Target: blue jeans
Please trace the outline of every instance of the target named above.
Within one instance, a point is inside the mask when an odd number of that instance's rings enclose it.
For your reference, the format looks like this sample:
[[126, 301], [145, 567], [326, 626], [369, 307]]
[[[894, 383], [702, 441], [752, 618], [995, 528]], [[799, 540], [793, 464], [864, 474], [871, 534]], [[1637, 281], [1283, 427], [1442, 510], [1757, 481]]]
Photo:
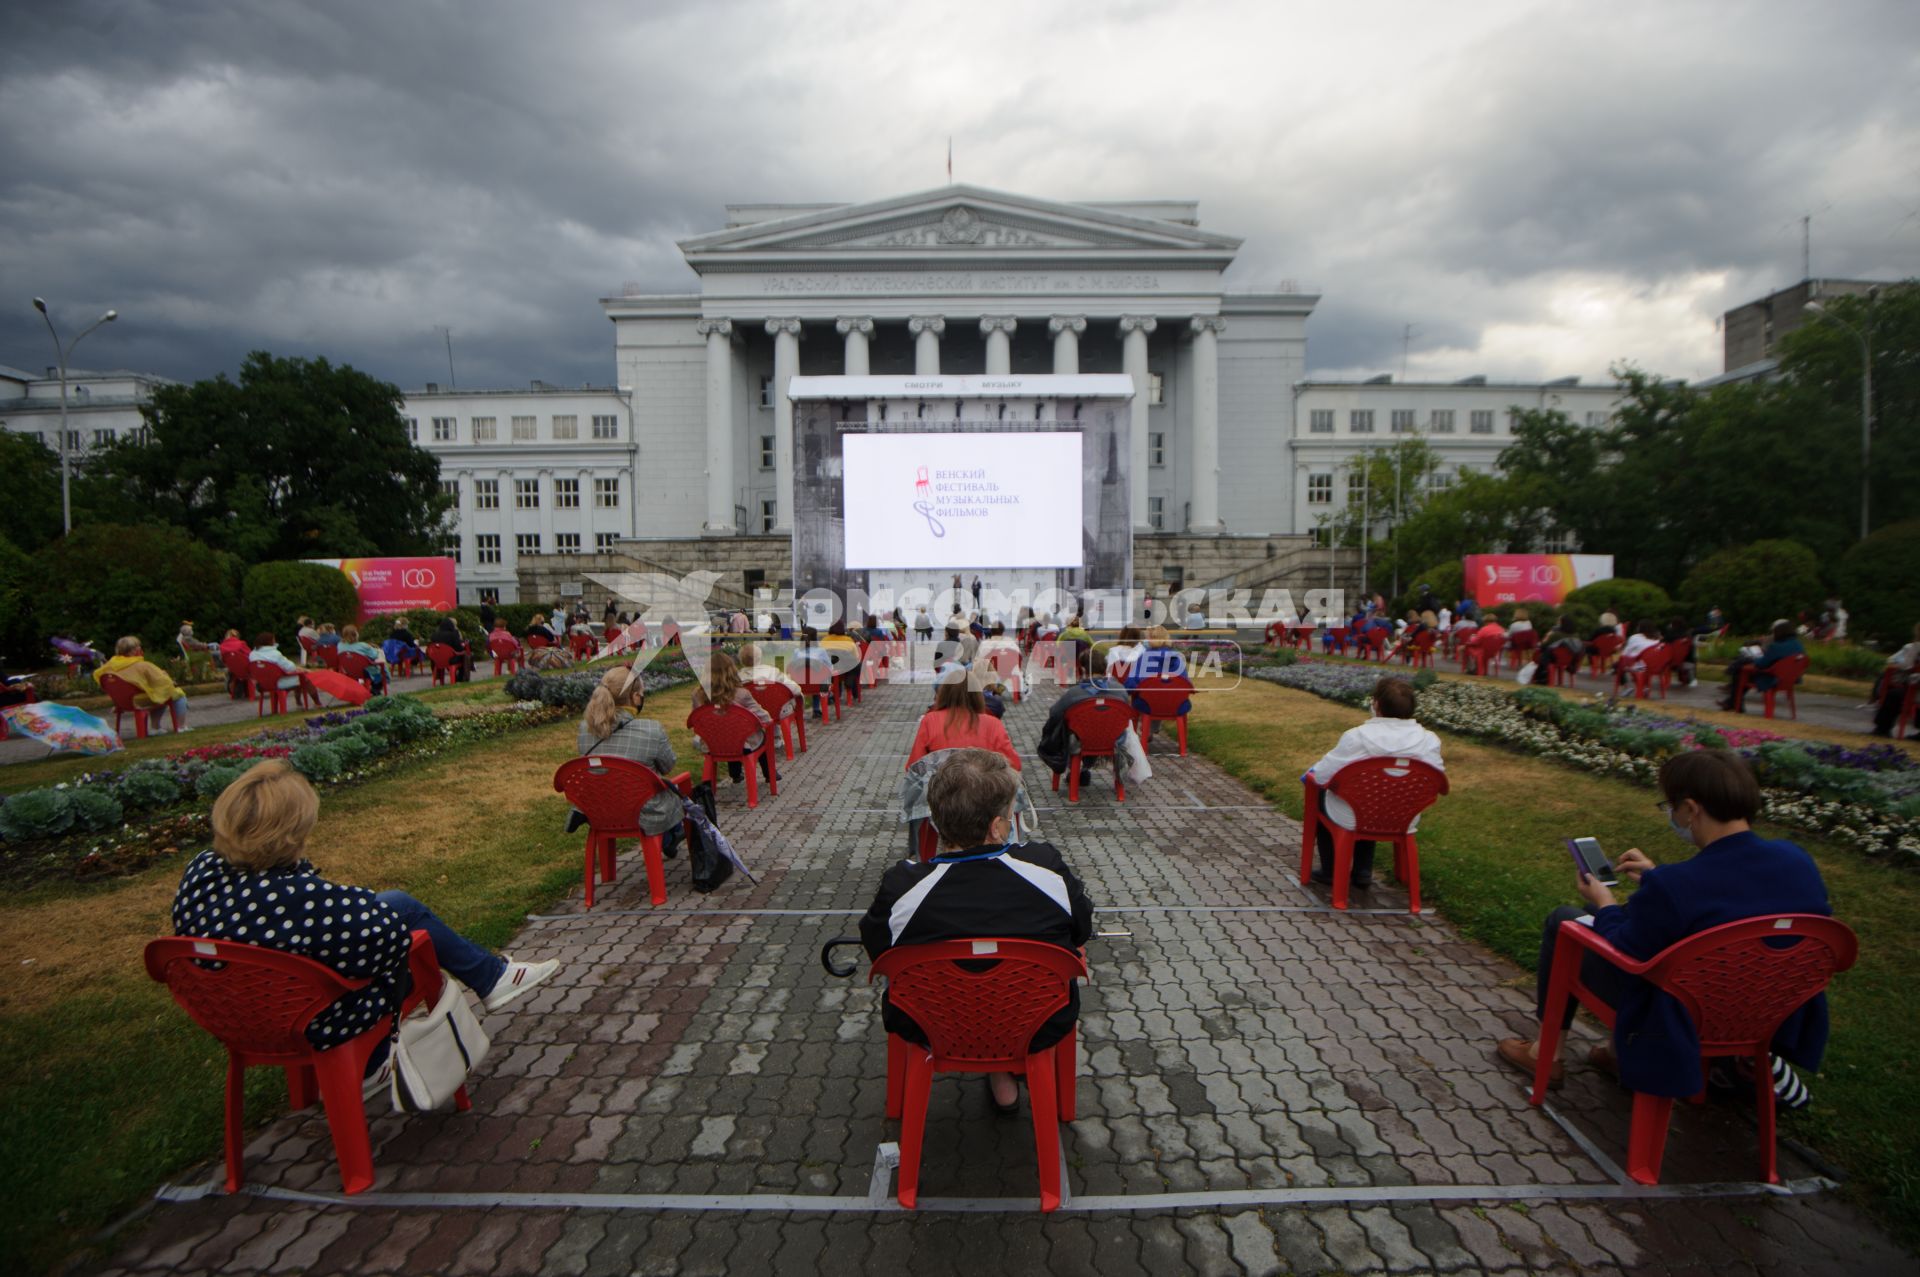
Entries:
[[427, 907], [409, 894], [398, 891], [377, 892], [377, 899], [395, 910], [410, 930], [425, 930], [429, 934], [437, 962], [441, 968], [483, 999], [489, 994], [507, 968], [506, 960], [468, 940], [448, 926]]

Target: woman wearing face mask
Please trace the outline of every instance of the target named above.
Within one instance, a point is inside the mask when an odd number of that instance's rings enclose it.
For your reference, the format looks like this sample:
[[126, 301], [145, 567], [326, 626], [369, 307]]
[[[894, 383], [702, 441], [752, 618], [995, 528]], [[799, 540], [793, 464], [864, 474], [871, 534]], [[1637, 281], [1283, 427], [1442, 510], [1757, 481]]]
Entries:
[[[1599, 880], [1581, 873], [1575, 886], [1588, 905], [1555, 909], [1547, 918], [1537, 970], [1537, 1013], [1543, 1017], [1557, 934], [1563, 922], [1580, 918], [1629, 958], [1645, 961], [1690, 935], [1733, 921], [1776, 914], [1831, 914], [1825, 887], [1812, 857], [1792, 843], [1761, 838], [1749, 823], [1761, 806], [1761, 792], [1745, 761], [1730, 750], [1702, 750], [1675, 755], [1662, 764], [1658, 779], [1669, 826], [1678, 838], [1697, 850], [1689, 859], [1661, 867], [1636, 847], [1618, 857], [1616, 871], [1638, 885], [1623, 906]], [[1617, 1072], [1624, 1086], [1655, 1096], [1690, 1097], [1703, 1089], [1697, 1032], [1689, 1013], [1672, 997], [1590, 954], [1581, 965], [1581, 982], [1616, 1010], [1613, 1045], [1593, 1048], [1588, 1061]], [[1818, 1068], [1829, 1028], [1824, 993], [1806, 1003], [1783, 1023], [1773, 1042], [1776, 1093], [1804, 1097], [1804, 1091], [1779, 1057], [1808, 1069]], [[1501, 1061], [1531, 1076], [1537, 1059], [1538, 1040], [1506, 1039], [1496, 1049]], [[1561, 1085], [1562, 1064], [1553, 1062], [1550, 1085]]]

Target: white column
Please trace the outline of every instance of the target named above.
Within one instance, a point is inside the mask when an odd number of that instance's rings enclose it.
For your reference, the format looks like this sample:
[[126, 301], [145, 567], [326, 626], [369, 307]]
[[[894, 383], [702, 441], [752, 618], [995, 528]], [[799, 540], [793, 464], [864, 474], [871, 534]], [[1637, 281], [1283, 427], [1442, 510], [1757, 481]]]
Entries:
[[1079, 334], [1085, 331], [1086, 319], [1082, 316], [1055, 315], [1049, 319], [1049, 330], [1054, 336], [1053, 371], [1055, 375], [1073, 375], [1079, 373], [1079, 359], [1078, 346]]
[[541, 469], [535, 474], [539, 504], [539, 527], [543, 553], [551, 554], [557, 550], [556, 529], [556, 515], [554, 504], [556, 499], [552, 469]]
[[985, 316], [979, 322], [981, 331], [986, 336], [985, 359], [985, 373], [990, 376], [1010, 374], [1010, 336], [1017, 326], [1017, 319], [1012, 316]]
[[1217, 315], [1197, 315], [1190, 320], [1190, 328], [1194, 336], [1193, 357], [1194, 393], [1192, 497], [1189, 531], [1200, 533], [1217, 533], [1224, 530], [1219, 515], [1219, 409], [1218, 334], [1226, 328], [1224, 318]]
[[1123, 339], [1123, 370], [1133, 382], [1134, 394], [1130, 404], [1130, 483], [1133, 528], [1138, 532], [1151, 531], [1148, 518], [1149, 436], [1150, 423], [1148, 345], [1148, 337], [1158, 325], [1153, 316], [1123, 315], [1117, 324]]
[[908, 326], [916, 341], [915, 358], [915, 375], [925, 377], [940, 375], [940, 339], [945, 327], [945, 318], [938, 316], [917, 316], [910, 318]]
[[860, 317], [842, 317], [837, 320], [836, 328], [845, 338], [844, 374], [851, 376], [865, 376], [870, 372], [869, 341], [874, 327], [872, 318]]
[[770, 396], [774, 415], [775, 435], [776, 507], [775, 532], [790, 532], [792, 525], [793, 487], [793, 407], [788, 391], [791, 379], [798, 374], [798, 344], [802, 334], [802, 324], [799, 318], [767, 319], [765, 328], [775, 338], [774, 369]]
[[[731, 338], [733, 326], [727, 319], [702, 319], [696, 329], [707, 339], [706, 437], [707, 517], [703, 529], [709, 533], [735, 534], [734, 518], [733, 366]], [[583, 494], [583, 502], [591, 499], [590, 494]]]

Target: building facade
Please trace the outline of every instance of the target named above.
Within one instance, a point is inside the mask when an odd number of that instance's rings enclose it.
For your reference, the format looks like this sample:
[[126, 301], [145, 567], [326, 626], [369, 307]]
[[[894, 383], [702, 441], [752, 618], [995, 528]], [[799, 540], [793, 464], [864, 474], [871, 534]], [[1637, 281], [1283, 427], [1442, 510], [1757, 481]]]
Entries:
[[[67, 370], [67, 449], [71, 460], [80, 464], [89, 452], [145, 428], [141, 410], [156, 387], [175, 383], [151, 374], [123, 371]], [[56, 370], [48, 369], [44, 375], [0, 365], [0, 428], [27, 435], [56, 453], [60, 452], [61, 384]]]

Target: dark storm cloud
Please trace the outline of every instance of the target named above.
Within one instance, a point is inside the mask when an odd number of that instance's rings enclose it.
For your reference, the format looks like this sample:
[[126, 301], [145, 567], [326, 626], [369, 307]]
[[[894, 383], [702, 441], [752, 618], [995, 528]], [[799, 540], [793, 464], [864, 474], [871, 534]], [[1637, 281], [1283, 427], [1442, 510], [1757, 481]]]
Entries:
[[45, 4], [10, 16], [0, 74], [0, 362], [41, 366], [48, 342], [25, 298], [44, 292], [71, 325], [115, 304], [126, 319], [90, 339], [80, 360], [194, 377], [233, 367], [248, 348], [331, 356], [409, 385], [446, 377], [445, 323], [466, 386], [611, 380], [611, 341], [596, 299], [630, 280], [658, 290], [693, 286], [672, 241], [719, 225], [724, 202], [874, 198], [939, 184], [951, 133], [961, 180], [1057, 198], [1199, 197], [1207, 226], [1245, 237], [1237, 286], [1293, 279], [1326, 295], [1309, 331], [1316, 370], [1400, 371], [1404, 324], [1418, 325], [1409, 362], [1415, 375], [1602, 373], [1620, 356], [1691, 376], [1711, 371], [1718, 310], [1799, 276], [1798, 215], [1814, 210], [1816, 274], [1912, 274], [1920, 211], [1920, 7], [1905, 3], [1544, 5], [1378, 6], [1348, 17], [1260, 3], [911, 6], [885, 3], [154, 3]]

